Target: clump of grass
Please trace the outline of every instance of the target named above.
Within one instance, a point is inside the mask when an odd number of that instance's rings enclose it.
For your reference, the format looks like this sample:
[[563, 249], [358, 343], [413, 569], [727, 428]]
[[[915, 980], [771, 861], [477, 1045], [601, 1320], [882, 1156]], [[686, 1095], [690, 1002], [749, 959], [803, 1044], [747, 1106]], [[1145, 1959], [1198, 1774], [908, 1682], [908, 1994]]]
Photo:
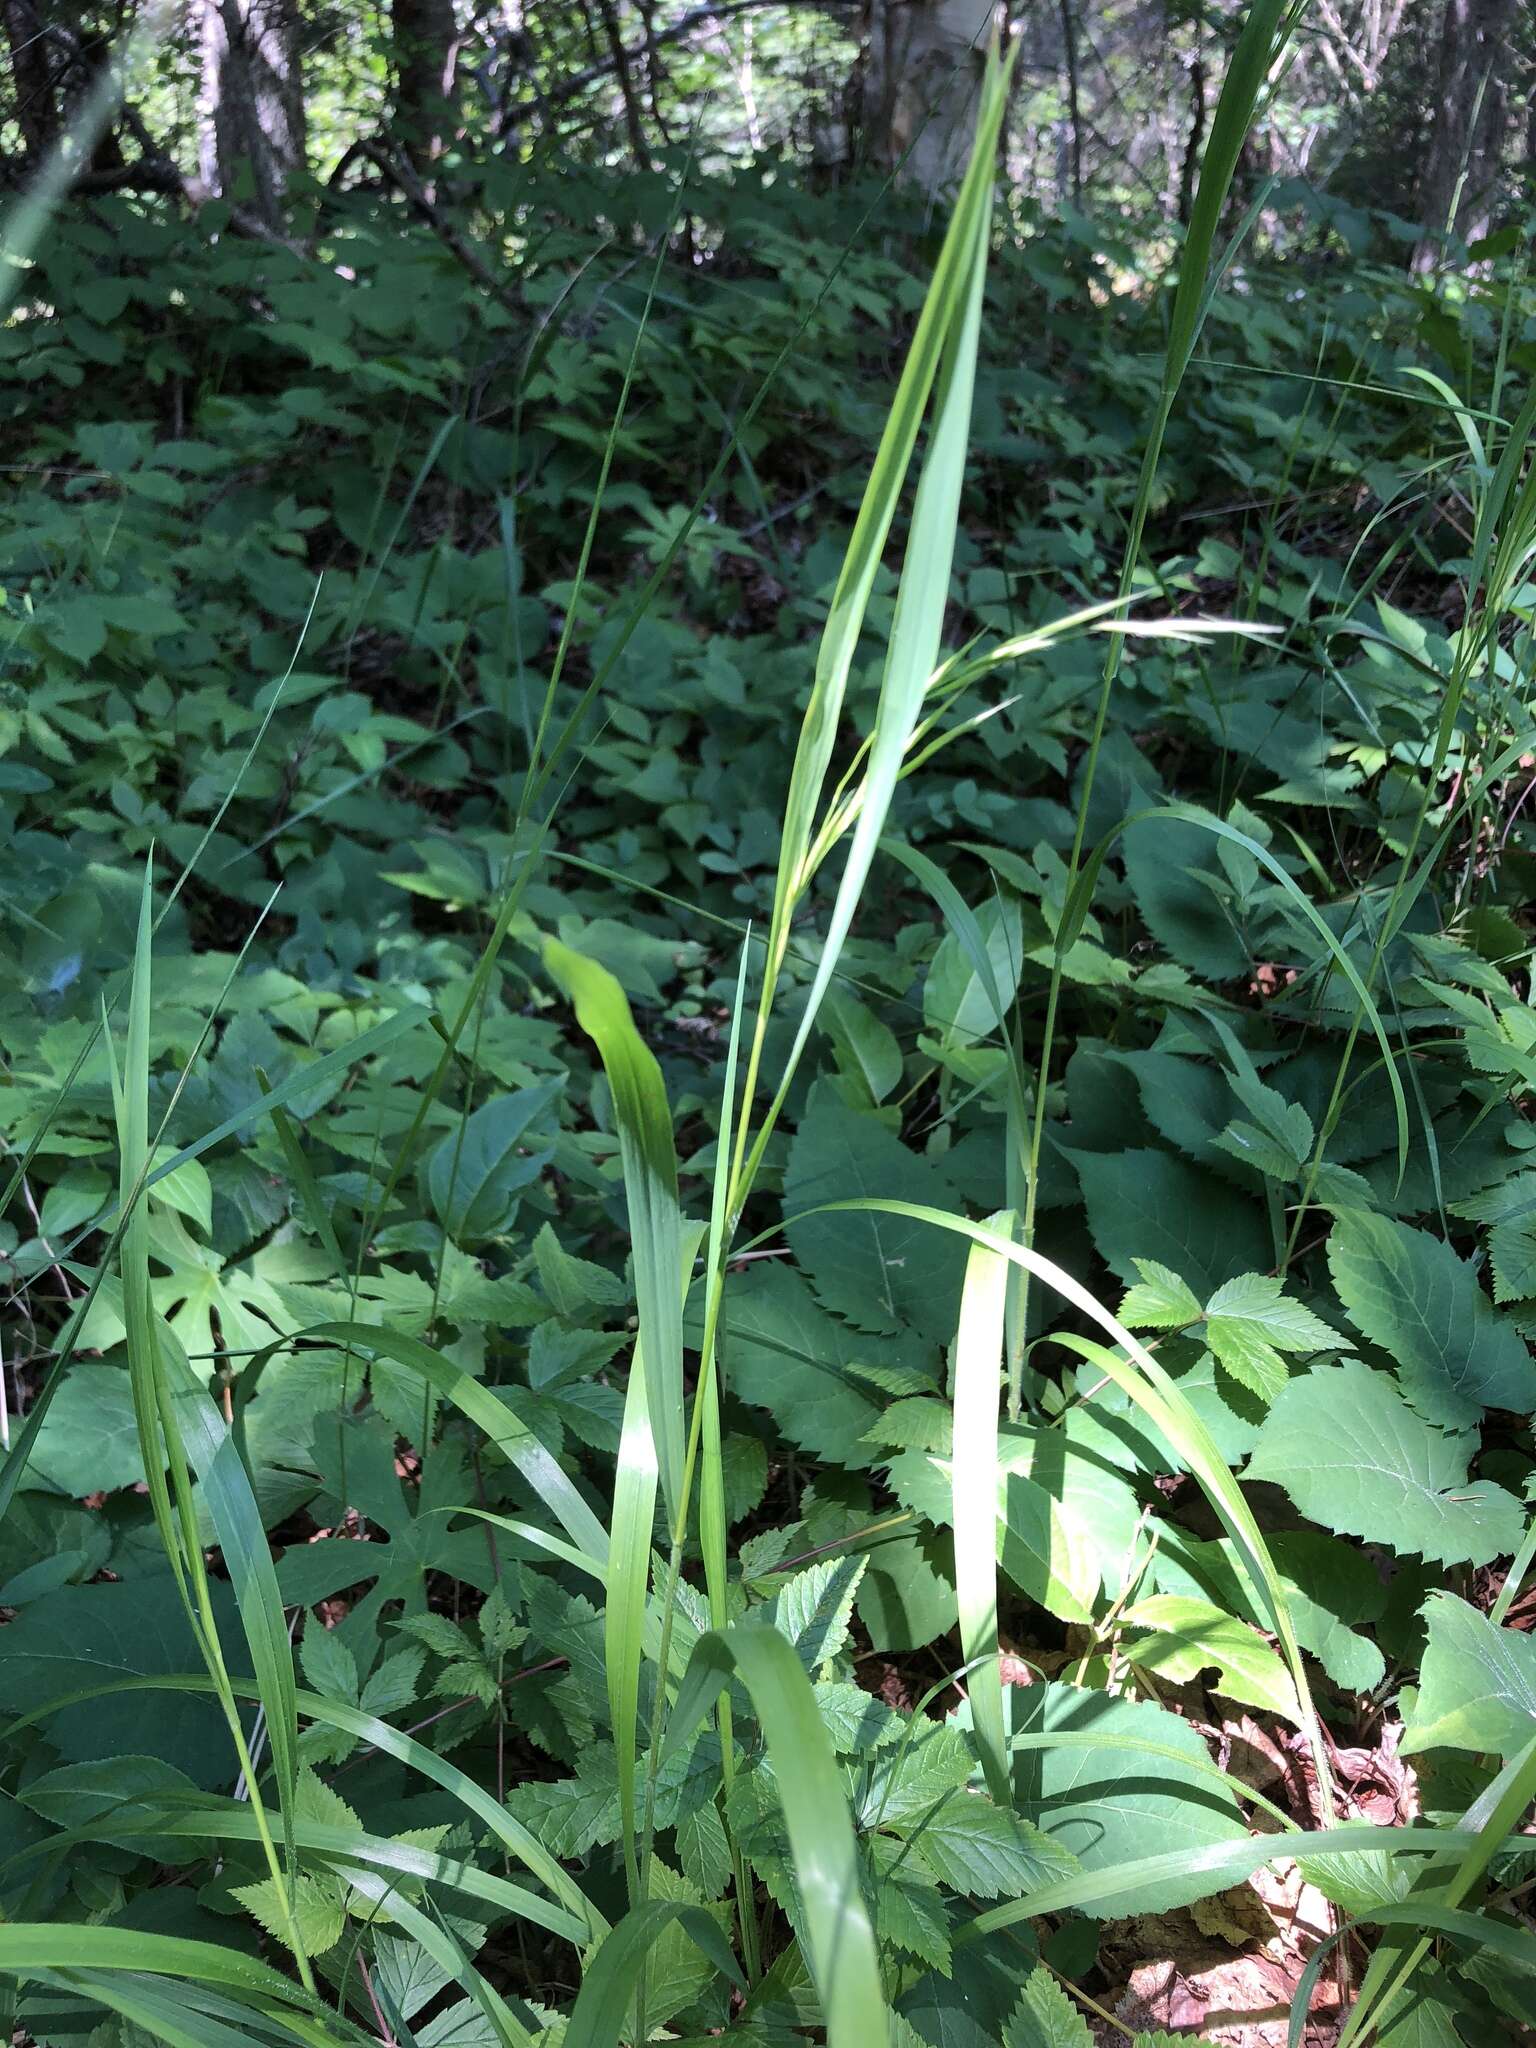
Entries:
[[[927, 890], [972, 967], [1006, 1054], [1002, 1085], [1009, 1209], [986, 1222], [877, 1194], [807, 1212], [889, 1215], [966, 1242], [967, 1265], [950, 1362], [954, 1620], [984, 1796], [1011, 1810], [1017, 1756], [1032, 1746], [1094, 1747], [1094, 1735], [1012, 1733], [999, 1670], [997, 1515], [1000, 1430], [1021, 1418], [1028, 1288], [1042, 1286], [1098, 1334], [1056, 1333], [1122, 1395], [1203, 1492], [1263, 1605], [1315, 1764], [1325, 1853], [1404, 1857], [1418, 1874], [1410, 1902], [1360, 1916], [1386, 1928], [1344, 2035], [1354, 2042], [1390, 2015], [1438, 1932], [1516, 1955], [1507, 1928], [1466, 1910], [1493, 1856], [1509, 1846], [1536, 1787], [1536, 1744], [1507, 1764], [1454, 1830], [1341, 1828], [1288, 1586], [1229, 1462], [1180, 1382], [1089, 1286], [1036, 1248], [1045, 1126], [1066, 967], [1118, 833], [1149, 815], [1195, 823], [1266, 871], [1357, 1003], [1283, 1256], [1290, 1263], [1339, 1114], [1359, 1033], [1373, 1033], [1392, 1094], [1400, 1177], [1411, 1140], [1407, 1101], [1376, 991], [1387, 946], [1403, 928], [1451, 828], [1419, 860], [1435, 792], [1473, 680], [1486, 669], [1536, 556], [1536, 488], [1523, 464], [1529, 402], [1495, 462], [1462, 412], [1479, 481], [1464, 626], [1412, 829], [1364, 965], [1263, 844], [1228, 821], [1164, 805], [1088, 845], [1088, 823], [1165, 436], [1225, 262], [1215, 247], [1243, 137], [1301, 10], [1260, 0], [1247, 17], [1214, 120], [1181, 266], [1115, 594], [981, 654], [941, 655], [961, 511], [992, 234], [993, 178], [1011, 63], [989, 54], [971, 162], [955, 204], [832, 595], [789, 778], [767, 931], [743, 939], [706, 1221], [685, 1216], [666, 1077], [612, 971], [575, 947], [534, 931], [525, 909], [559, 816], [551, 794], [618, 659], [611, 649], [552, 740], [557, 692], [580, 608], [573, 598], [529, 752], [507, 878], [418, 1106], [372, 1203], [365, 1240], [385, 1217], [474, 1038], [508, 937], [536, 938], [545, 977], [597, 1051], [618, 1144], [637, 1312], [611, 1489], [600, 1513], [534, 1429], [432, 1342], [359, 1319], [321, 1321], [272, 1343], [246, 1364], [226, 1418], [155, 1307], [146, 1198], [156, 1182], [259, 1114], [272, 1116], [295, 1185], [343, 1281], [341, 1246], [286, 1110], [301, 1091], [425, 1023], [403, 1009], [161, 1164], [149, 1122], [153, 904], [146, 874], [119, 1055], [108, 1017], [121, 1172], [106, 1254], [0, 1484], [8, 1503], [108, 1267], [121, 1282], [132, 1398], [153, 1522], [205, 1670], [153, 1682], [218, 1702], [240, 1779], [237, 1799], [114, 1814], [111, 1838], [184, 1834], [260, 1848], [265, 1922], [291, 1956], [298, 1979], [210, 1944], [110, 1927], [0, 1927], [0, 1970], [87, 1995], [175, 2048], [253, 2040], [340, 2043], [368, 2037], [323, 1997], [304, 1927], [305, 1878], [324, 1872], [380, 1911], [469, 1999], [497, 2043], [531, 2043], [531, 2025], [465, 1953], [435, 1894], [461, 1891], [576, 1951], [582, 1979], [563, 2035], [568, 2048], [644, 2039], [656, 1944], [680, 1929], [749, 1998], [764, 1976], [751, 1861], [730, 1835], [735, 1945], [716, 1916], [656, 1891], [658, 1789], [664, 1768], [713, 1713], [721, 1747], [717, 1798], [730, 1832], [739, 1716], [748, 1713], [779, 1794], [798, 1934], [831, 2048], [904, 2039], [838, 1757], [810, 1677], [790, 1640], [747, 1615], [729, 1547], [722, 1397], [728, 1390], [727, 1276], [764, 1239], [743, 1235], [779, 1127], [883, 852]], [[599, 1593], [626, 1899], [616, 1918], [475, 1778], [376, 1716], [297, 1688], [282, 1597], [243, 1449], [243, 1414], [270, 1360], [302, 1341], [404, 1369], [514, 1466], [556, 1529], [481, 1507], [454, 1508], [542, 1553]], [[897, 786], [996, 710], [940, 724], [975, 683], [1096, 628], [1107, 632], [1033, 1072], [980, 924], [936, 862], [887, 836]], [[385, 1841], [321, 1808], [298, 1754], [301, 1720], [352, 1735], [446, 1794], [507, 1860], [503, 1877], [417, 1843]], [[1158, 1856], [1039, 1884], [956, 1927], [959, 1947], [1059, 1911], [1109, 1912], [1188, 1860]], [[876, 582], [910, 494], [910, 514], [872, 725], [832, 779]], [[788, 1031], [792, 934], [835, 853], [843, 862]], [[1299, 1847], [1295, 1822], [1278, 1834], [1209, 1851], [1207, 1870], [1232, 1881]], [[211, 1596], [209, 1537], [228, 1569], [253, 1678], [233, 1672]], [[674, 1655], [694, 1513], [709, 1616]], [[587, 573], [615, 440], [640, 363], [641, 319], [582, 545], [575, 594]], [[1493, 760], [1459, 803], [1465, 816], [1522, 744], [1491, 717], [1482, 740]], [[684, 542], [680, 533], [629, 615], [623, 643]], [[701, 1335], [690, 1388], [684, 1327], [691, 1294]], [[1177, 1753], [1116, 1735], [1117, 1744], [1189, 1764]]]

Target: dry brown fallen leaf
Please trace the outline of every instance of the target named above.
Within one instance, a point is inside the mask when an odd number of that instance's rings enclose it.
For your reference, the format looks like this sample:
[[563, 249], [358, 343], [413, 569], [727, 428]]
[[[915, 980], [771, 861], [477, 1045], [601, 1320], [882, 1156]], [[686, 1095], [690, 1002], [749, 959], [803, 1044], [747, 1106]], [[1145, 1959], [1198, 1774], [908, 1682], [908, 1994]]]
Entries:
[[[1135, 2028], [1185, 2032], [1219, 2048], [1283, 2048], [1288, 2032], [1290, 2003], [1308, 1957], [1329, 1928], [1327, 1901], [1301, 1878], [1294, 1863], [1283, 1863], [1242, 1885], [1174, 1913], [1142, 1917], [1106, 1928], [1100, 1958], [1114, 1977], [1124, 1973], [1122, 1991], [1110, 2003], [1119, 2020]], [[1307, 2048], [1331, 2048], [1338, 2031], [1338, 1985], [1325, 1979], [1314, 1991], [1306, 2036]]]

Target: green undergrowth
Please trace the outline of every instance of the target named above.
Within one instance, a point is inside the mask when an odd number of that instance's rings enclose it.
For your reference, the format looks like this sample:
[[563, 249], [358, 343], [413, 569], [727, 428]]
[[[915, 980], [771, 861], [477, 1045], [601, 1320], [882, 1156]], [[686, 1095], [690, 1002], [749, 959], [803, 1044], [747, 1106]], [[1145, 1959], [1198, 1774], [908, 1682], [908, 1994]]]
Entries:
[[[1283, 191], [1284, 259], [1235, 218], [1227, 183], [1282, 17], [1258, 7], [1217, 117], [1180, 269], [1111, 225], [996, 207], [984, 146], [942, 236], [882, 197], [577, 172], [487, 165], [449, 201], [499, 285], [382, 201], [328, 201], [288, 249], [114, 200], [59, 217], [21, 271], [3, 340], [10, 483], [0, 533], [0, 1316], [11, 1452], [0, 1479], [0, 1950], [9, 2024], [41, 2048], [384, 2040], [426, 2048], [661, 2040], [1084, 2048], [1117, 1984], [1100, 1957], [1104, 1925], [1174, 1911], [1293, 1857], [1337, 1914], [1315, 1972], [1357, 1994], [1350, 2039], [1475, 2045], [1536, 2025], [1528, 1899], [1536, 1696], [1529, 1599], [1536, 1264], [1532, 631], [1536, 488], [1525, 473], [1536, 300], [1507, 248], [1469, 277], [1409, 278], [1390, 225]], [[1402, 1752], [1416, 1773], [1419, 1817], [1386, 1833], [1364, 1816], [1350, 1759]], [[1264, 1792], [1232, 1760], [1244, 1715], [1290, 1759]]]

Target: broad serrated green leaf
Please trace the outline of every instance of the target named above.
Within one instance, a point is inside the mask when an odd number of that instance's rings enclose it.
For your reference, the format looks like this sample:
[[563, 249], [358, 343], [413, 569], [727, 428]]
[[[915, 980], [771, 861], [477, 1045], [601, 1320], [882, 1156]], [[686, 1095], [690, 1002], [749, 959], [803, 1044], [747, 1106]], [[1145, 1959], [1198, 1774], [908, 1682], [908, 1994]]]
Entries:
[[904, 1065], [899, 1043], [888, 1025], [877, 1013], [845, 989], [834, 985], [827, 993], [820, 1020], [839, 1049], [841, 1063], [859, 1076], [872, 1103], [879, 1104], [900, 1082]]
[[984, 980], [959, 937], [950, 931], [940, 943], [924, 987], [924, 1015], [929, 1029], [942, 1044], [967, 1045], [991, 1035], [1004, 1022], [1019, 983], [1023, 960], [1022, 920], [1017, 898], [990, 898], [973, 914], [977, 938], [991, 970]]
[[838, 1654], [846, 1643], [854, 1599], [868, 1562], [864, 1556], [845, 1556], [810, 1564], [788, 1581], [754, 1618], [773, 1626], [790, 1642], [810, 1675]]
[[76, 1362], [58, 1390], [32, 1446], [27, 1473], [28, 1488], [50, 1488], [74, 1498], [136, 1485], [143, 1481], [143, 1464], [128, 1373], [113, 1365]]
[[1198, 1321], [1202, 1313], [1200, 1300], [1179, 1274], [1156, 1261], [1138, 1256], [1132, 1262], [1141, 1279], [1126, 1291], [1119, 1311], [1120, 1319], [1129, 1328], [1181, 1328]]
[[1526, 1413], [1536, 1406], [1536, 1367], [1514, 1326], [1494, 1309], [1478, 1284], [1474, 1270], [1440, 1239], [1381, 1215], [1353, 1213], [1338, 1217], [1328, 1241], [1329, 1263], [1341, 1301], [1357, 1329], [1394, 1359], [1409, 1399], [1429, 1421], [1451, 1428], [1474, 1424], [1488, 1407]]
[[333, 1630], [312, 1619], [306, 1627], [300, 1646], [299, 1657], [306, 1681], [315, 1690], [354, 1704], [358, 1698], [359, 1674], [356, 1656], [348, 1644]]
[[290, 1896], [286, 1897], [272, 1878], [235, 1888], [233, 1893], [271, 1937], [289, 1947], [295, 1932], [307, 1954], [318, 1955], [333, 1947], [340, 1940], [347, 1921], [340, 1888], [334, 1880], [298, 1873], [292, 1880]]
[[[587, 1960], [577, 2001], [562, 2032], [569, 2048], [617, 2048], [632, 2013], [637, 1986], [643, 1983], [657, 1949], [670, 1933], [681, 1928], [692, 1943], [704, 1952], [706, 1974], [722, 1970], [741, 1983], [741, 1977], [714, 1914], [709, 1909], [678, 1900], [648, 1899], [630, 1911]], [[686, 1968], [680, 1949], [663, 1958], [674, 1989]]]
[[1204, 1313], [1209, 1323], [1256, 1325], [1275, 1349], [1302, 1354], [1323, 1349], [1346, 1350], [1353, 1348], [1317, 1315], [1284, 1293], [1282, 1280], [1269, 1275], [1247, 1274], [1225, 1284], [1207, 1301]]
[[907, 1449], [934, 1452], [947, 1456], [951, 1454], [954, 1436], [953, 1410], [932, 1396], [893, 1401], [865, 1434], [865, 1440], [873, 1445], [894, 1450]]
[[1282, 1282], [1273, 1276], [1246, 1274], [1222, 1285], [1205, 1305], [1205, 1337], [1218, 1361], [1239, 1383], [1268, 1402], [1288, 1383], [1289, 1373], [1282, 1354], [1354, 1348], [1302, 1304], [1284, 1296]]
[[1133, 1285], [1139, 1277], [1137, 1262], [1145, 1258], [1178, 1275], [1202, 1302], [1229, 1278], [1267, 1266], [1272, 1257], [1269, 1232], [1259, 1209], [1218, 1178], [1162, 1150], [1142, 1149], [1116, 1153], [1073, 1152], [1070, 1156], [1083, 1190], [1090, 1226], [1100, 1255], [1119, 1278]]
[[732, 1871], [730, 1848], [718, 1809], [713, 1802], [706, 1802], [678, 1819], [673, 1833], [683, 1874], [705, 1899], [716, 1899], [724, 1892]]
[[453, 1980], [438, 1963], [408, 1939], [382, 1933], [376, 1938], [370, 1969], [382, 2001], [401, 2018], [408, 2021]]
[[1069, 1876], [1078, 1866], [1073, 1854], [1036, 1826], [979, 1795], [962, 1789], [941, 1794], [930, 1806], [887, 1816], [885, 1825], [900, 1836], [937, 1880], [962, 1897], [984, 1898], [1016, 1896], [1037, 1885]]
[[1025, 1978], [1018, 2005], [1009, 2019], [1003, 2048], [1094, 2048], [1093, 2036], [1084, 2018], [1045, 1967], [1037, 1964]]
[[[946, 1343], [953, 1337], [965, 1264], [964, 1248], [897, 1216], [848, 1213], [789, 1223], [786, 1235], [821, 1304], [862, 1331], [892, 1335], [907, 1329]], [[828, 1202], [868, 1195], [899, 1195], [914, 1202], [948, 1205], [954, 1197], [939, 1167], [910, 1150], [883, 1125], [836, 1102], [816, 1100], [791, 1145], [784, 1190], [784, 1211], [791, 1220]]]
[[[1386, 1603], [1386, 1590], [1372, 1560], [1353, 1545], [1320, 1531], [1304, 1529], [1276, 1533], [1270, 1542], [1299, 1642], [1317, 1657], [1333, 1682], [1348, 1691], [1371, 1692], [1381, 1683], [1387, 1666], [1377, 1642], [1354, 1626], [1379, 1621]], [[1262, 1623], [1263, 1607], [1228, 1538], [1204, 1543], [1165, 1527], [1152, 1565], [1158, 1590], [1190, 1594], [1257, 1625]]]
[[1424, 1609], [1427, 1637], [1416, 1700], [1408, 1717], [1401, 1747], [1407, 1753], [1444, 1746], [1512, 1757], [1536, 1736], [1536, 1641], [1526, 1634], [1498, 1625], [1464, 1601], [1447, 1592], [1435, 1592]]
[[1248, 1478], [1270, 1480], [1284, 1488], [1301, 1512], [1324, 1527], [1436, 1561], [1482, 1563], [1513, 1552], [1523, 1531], [1523, 1517], [1516, 1499], [1491, 1481], [1467, 1479], [1474, 1440], [1435, 1428], [1404, 1400], [1390, 1375], [1356, 1360], [1320, 1367], [1289, 1383], [1271, 1409], [1248, 1467]]
[[1211, 1352], [1219, 1364], [1236, 1382], [1264, 1403], [1272, 1402], [1289, 1380], [1289, 1371], [1279, 1351], [1266, 1340], [1255, 1325], [1233, 1319], [1211, 1325], [1207, 1332]]
[[631, 1296], [622, 1276], [600, 1265], [569, 1253], [560, 1243], [551, 1225], [545, 1222], [534, 1237], [533, 1246], [540, 1285], [558, 1315], [577, 1318], [593, 1307], [612, 1307], [624, 1304]]
[[1488, 1227], [1489, 1260], [1493, 1275], [1495, 1300], [1502, 1303], [1536, 1297], [1536, 1171], [1516, 1173], [1497, 1186], [1452, 1206], [1455, 1214]]
[[1156, 1594], [1123, 1609], [1119, 1620], [1127, 1629], [1152, 1631], [1149, 1640], [1128, 1644], [1127, 1655], [1136, 1666], [1180, 1683], [1198, 1678], [1206, 1669], [1215, 1668], [1215, 1691], [1295, 1720], [1298, 1712], [1295, 1691], [1281, 1659], [1249, 1625], [1208, 1602], [1176, 1594]]
[[1132, 823], [1123, 835], [1125, 872], [1137, 907], [1148, 929], [1173, 958], [1207, 981], [1222, 982], [1243, 972], [1251, 962], [1249, 946], [1222, 909], [1219, 893], [1224, 878], [1210, 839], [1196, 826], [1179, 818]]
[[820, 1713], [829, 1736], [839, 1753], [850, 1756], [887, 1745], [899, 1739], [903, 1726], [900, 1716], [882, 1700], [849, 1682], [828, 1680], [817, 1683], [813, 1688]]
[[870, 1829], [923, 1820], [944, 1802], [963, 1793], [976, 1768], [976, 1756], [968, 1738], [957, 1726], [916, 1717], [909, 1720], [898, 1745], [878, 1751], [865, 1765], [854, 1814], [861, 1826]]
[[[728, 1384], [737, 1398], [770, 1411], [788, 1441], [832, 1463], [856, 1470], [875, 1462], [875, 1448], [861, 1441], [881, 1412], [881, 1405], [851, 1371], [854, 1359], [878, 1348], [822, 1310], [806, 1282], [788, 1266], [774, 1262], [755, 1266], [729, 1280], [725, 1293], [722, 1342]], [[697, 1343], [703, 1320], [691, 1314], [688, 1327], [691, 1340]]]
[[[1114, 1911], [1165, 1911], [1223, 1888], [1226, 1880], [1196, 1868], [1199, 1851], [1244, 1839], [1247, 1830], [1236, 1800], [1201, 1769], [1209, 1763], [1203, 1743], [1186, 1722], [1161, 1707], [1053, 1683], [1012, 1690], [1014, 1735], [1066, 1732], [1093, 1738], [1093, 1747], [1051, 1747], [1017, 1752], [1013, 1768], [1018, 1809], [1047, 1832], [1052, 1841], [1074, 1854], [1085, 1871], [1109, 1873], [1139, 1858], [1179, 1850], [1191, 1860], [1187, 1875], [1165, 1877], [1134, 1890]], [[1121, 1735], [1155, 1742], [1175, 1754], [1152, 1760], [1135, 1749], [1116, 1746]]]
[[522, 1190], [535, 1181], [553, 1154], [548, 1131], [552, 1107], [563, 1083], [559, 1080], [491, 1099], [442, 1139], [429, 1155], [424, 1170], [425, 1189], [440, 1221], [455, 1240], [470, 1245], [508, 1230], [515, 1219]]
[[[1003, 1441], [997, 1484], [997, 1559], [1005, 1574], [1022, 1593], [1062, 1619], [1077, 1622], [1090, 1621], [1101, 1578], [1099, 1552], [1082, 1517], [1065, 1507], [1027, 1473], [1036, 1455], [1036, 1444], [1013, 1435]], [[904, 1451], [891, 1461], [887, 1479], [898, 1500], [938, 1526], [948, 1526], [953, 1512], [954, 1459], [916, 1451]]]
[[883, 1949], [893, 1947], [947, 1974], [951, 1958], [950, 1928], [944, 1895], [928, 1868], [902, 1843], [889, 1836], [873, 1835], [861, 1845], [868, 1860], [876, 1936]]
[[[647, 2026], [662, 2026], [695, 2000], [716, 1975], [717, 1965], [712, 1956], [706, 1955], [683, 1922], [674, 1920], [657, 1935], [650, 1948], [645, 1981], [645, 2006]], [[651, 1861], [649, 1883], [649, 1897], [684, 1906], [697, 1906], [722, 1926], [723, 1939], [724, 1908], [707, 1906], [698, 1889], [658, 1857]]]
[[1251, 1158], [1265, 1172], [1272, 1170], [1253, 1149], [1266, 1143], [1281, 1165], [1276, 1178], [1297, 1178], [1312, 1150], [1315, 1136], [1312, 1120], [1303, 1106], [1292, 1102], [1253, 1074], [1234, 1070], [1228, 1074], [1229, 1085], [1252, 1121], [1239, 1119], [1228, 1125], [1216, 1142], [1237, 1158]]

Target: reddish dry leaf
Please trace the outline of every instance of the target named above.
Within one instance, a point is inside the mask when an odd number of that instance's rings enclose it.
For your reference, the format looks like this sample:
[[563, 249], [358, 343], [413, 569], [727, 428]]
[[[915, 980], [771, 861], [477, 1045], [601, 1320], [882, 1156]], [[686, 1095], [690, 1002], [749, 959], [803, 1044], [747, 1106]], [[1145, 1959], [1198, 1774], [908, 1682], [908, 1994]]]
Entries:
[[1250, 1715], [1245, 1713], [1237, 1719], [1224, 1722], [1221, 1727], [1218, 1760], [1221, 1766], [1242, 1783], [1266, 1794], [1289, 1778], [1289, 1762], [1270, 1733]]
[[1002, 1683], [1006, 1686], [1029, 1686], [1035, 1682], [1035, 1674], [1029, 1663], [1019, 1656], [1005, 1650], [999, 1655], [999, 1670]]
[[[1201, 1936], [1191, 1917], [1187, 1931], [1174, 1943], [1166, 1938], [1182, 1915], [1135, 1923], [1151, 1959], [1136, 1963], [1112, 2010], [1121, 2021], [1134, 2028], [1188, 2032], [1216, 2048], [1284, 2048], [1288, 2033], [1290, 2006], [1303, 1964], [1292, 1952], [1279, 1959], [1261, 1950], [1239, 1953]], [[1306, 2039], [1310, 2048], [1322, 2048], [1337, 2037], [1338, 1985], [1326, 1979], [1314, 1991]]]

